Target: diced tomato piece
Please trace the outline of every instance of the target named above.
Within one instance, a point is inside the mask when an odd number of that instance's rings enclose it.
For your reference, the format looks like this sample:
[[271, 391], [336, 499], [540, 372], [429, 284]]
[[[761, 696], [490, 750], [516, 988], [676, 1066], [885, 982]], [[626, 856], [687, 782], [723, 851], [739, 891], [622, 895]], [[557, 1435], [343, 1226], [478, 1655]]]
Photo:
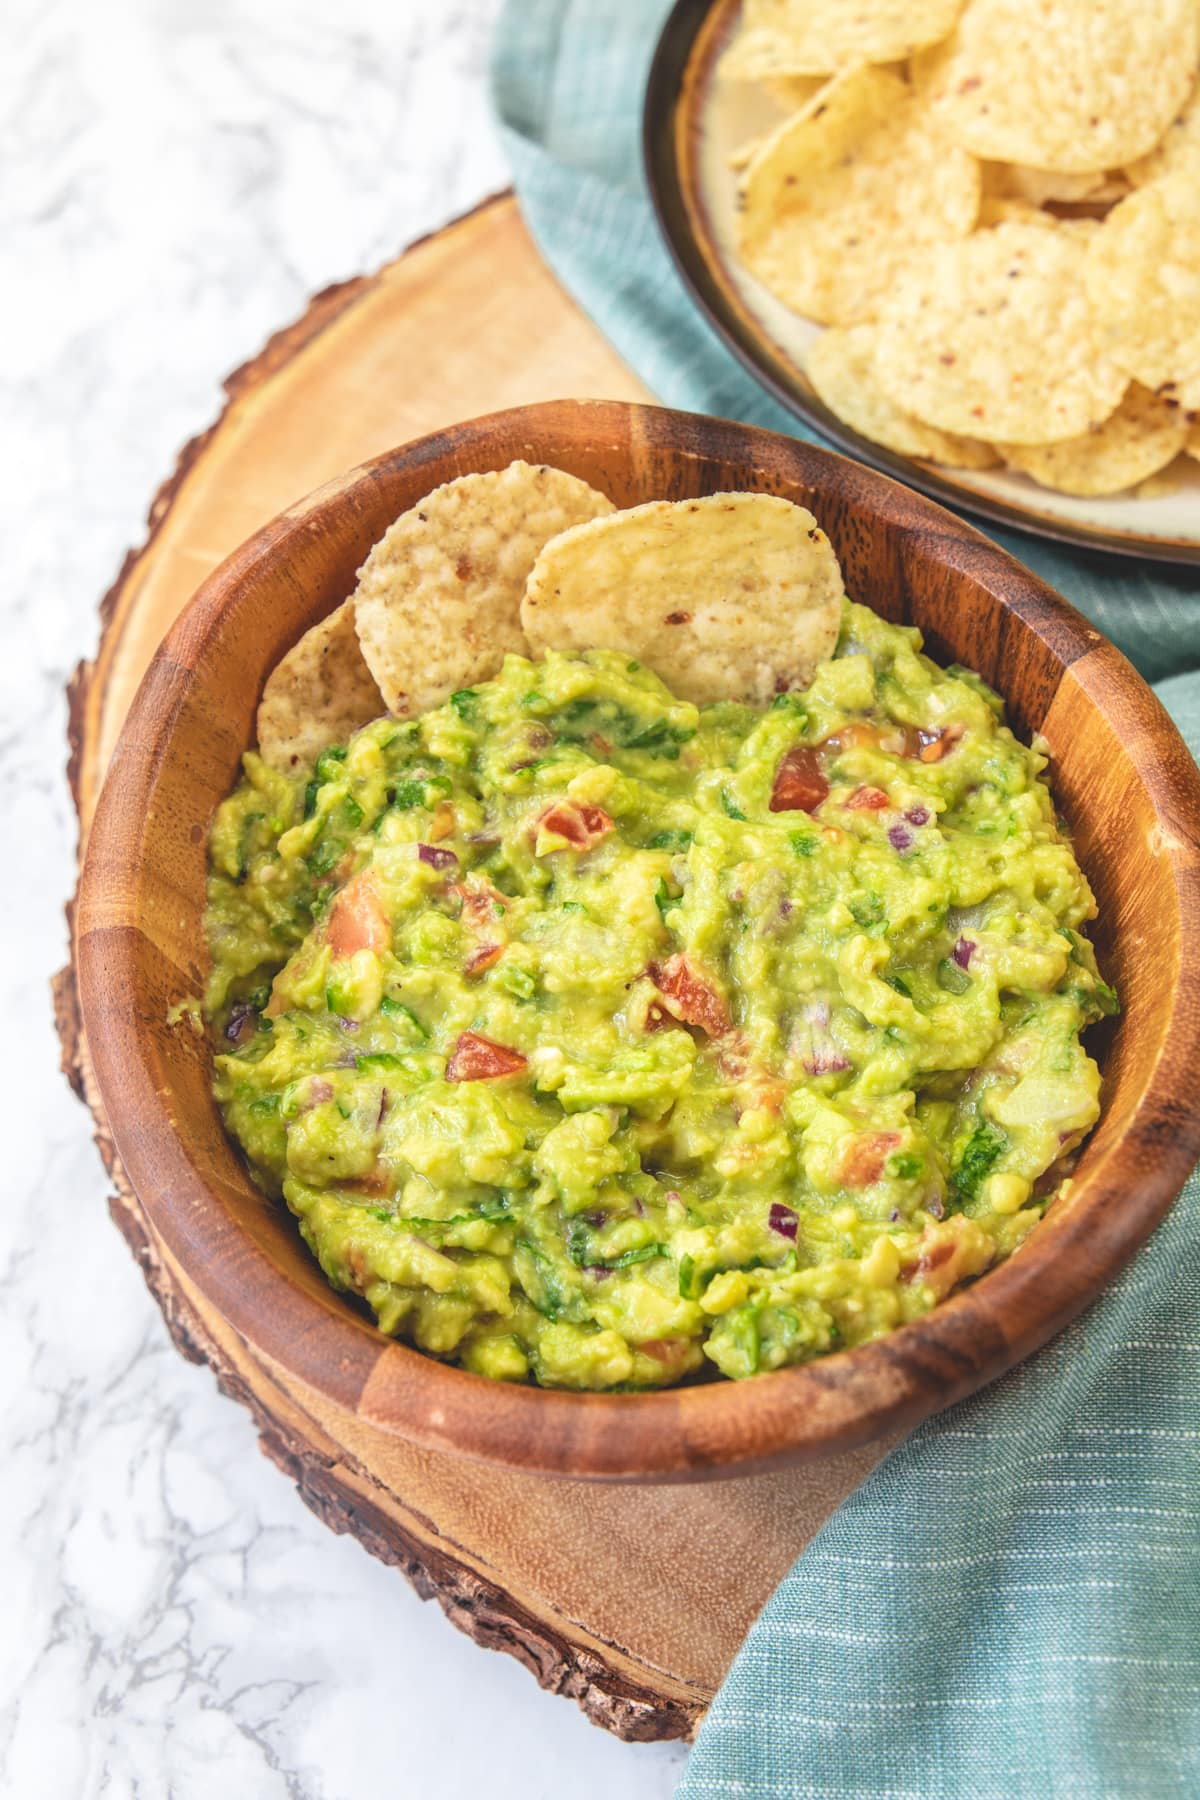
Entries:
[[796, 746], [784, 755], [777, 767], [769, 808], [773, 812], [800, 810], [812, 814], [829, 793], [829, 784], [821, 768], [815, 751], [807, 746]]
[[325, 937], [335, 958], [347, 957], [363, 949], [380, 952], [391, 948], [391, 927], [381, 899], [369, 872], [364, 872], [350, 881], [334, 899], [326, 925]]
[[879, 741], [878, 728], [865, 721], [851, 720], [820, 742], [818, 748], [835, 752], [871, 745], [877, 745]]
[[665, 1365], [676, 1364], [684, 1359], [688, 1350], [688, 1339], [659, 1338], [644, 1341], [635, 1345], [637, 1351]]
[[943, 1238], [939, 1241], [923, 1247], [916, 1261], [906, 1272], [906, 1278], [913, 1279], [931, 1273], [946, 1264], [956, 1253], [958, 1246], [948, 1238]]
[[880, 1179], [888, 1157], [900, 1141], [900, 1134], [896, 1132], [873, 1132], [859, 1135], [854, 1139], [841, 1159], [840, 1175], [844, 1186], [853, 1189], [864, 1189]]
[[918, 1241], [915, 1259], [905, 1263], [901, 1270], [901, 1279], [906, 1282], [922, 1281], [940, 1300], [965, 1279], [981, 1272], [993, 1258], [987, 1241], [969, 1221], [960, 1215], [953, 1219], [927, 1226]]
[[469, 956], [464, 966], [464, 975], [469, 979], [477, 978], [498, 962], [504, 953], [504, 946], [500, 944], [488, 944], [480, 947]]
[[890, 801], [886, 792], [875, 786], [860, 786], [853, 790], [843, 803], [847, 810], [863, 810], [880, 811], [889, 807]]
[[769, 1070], [755, 1059], [754, 1049], [747, 1034], [733, 1029], [722, 1041], [716, 1058], [718, 1070], [723, 1079], [746, 1089], [742, 1107], [761, 1107], [775, 1114], [780, 1112], [788, 1091], [786, 1085], [773, 1076]]
[[484, 878], [472, 874], [465, 883], [454, 883], [448, 891], [460, 901], [464, 923], [476, 929], [504, 912], [504, 897]]
[[536, 829], [539, 836], [543, 832], [561, 837], [576, 851], [588, 850], [614, 830], [614, 820], [601, 808], [594, 805], [580, 805], [562, 801], [554, 804], [540, 815], [536, 821]]
[[919, 731], [918, 736], [921, 741], [917, 754], [920, 761], [926, 763], [934, 763], [940, 761], [955, 748], [963, 734], [963, 727], [955, 725], [934, 731]]
[[471, 1031], [460, 1034], [447, 1065], [446, 1074], [447, 1081], [456, 1082], [495, 1079], [521, 1073], [527, 1066], [527, 1059], [518, 1052]]
[[[963, 726], [955, 724], [942, 728], [920, 728], [910, 725], [897, 729], [895, 749], [909, 760], [919, 760], [927, 764], [940, 761], [957, 745], [963, 735]], [[894, 748], [890, 740], [884, 740], [883, 747], [889, 749]]]
[[652, 962], [645, 972], [663, 997], [669, 1012], [681, 1022], [698, 1027], [714, 1038], [722, 1036], [731, 1028], [731, 1021], [723, 999], [711, 984], [694, 971], [684, 954], [676, 954], [662, 962]]

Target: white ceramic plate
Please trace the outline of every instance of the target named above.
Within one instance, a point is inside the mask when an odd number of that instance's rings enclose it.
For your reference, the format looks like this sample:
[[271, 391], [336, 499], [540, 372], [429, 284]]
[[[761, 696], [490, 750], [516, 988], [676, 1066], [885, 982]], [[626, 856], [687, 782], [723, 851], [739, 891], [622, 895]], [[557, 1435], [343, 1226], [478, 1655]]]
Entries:
[[1182, 454], [1170, 468], [1170, 491], [1141, 499], [1130, 494], [1084, 500], [1043, 488], [1024, 475], [1010, 470], [957, 471], [899, 455], [865, 439], [837, 419], [815, 394], [802, 367], [806, 350], [821, 329], [781, 304], [741, 266], [735, 253], [738, 179], [729, 159], [745, 144], [771, 130], [785, 115], [771, 98], [751, 84], [715, 80], [714, 67], [737, 22], [741, 0], [678, 0], [663, 29], [647, 89], [644, 141], [647, 172], [659, 222], [681, 275], [714, 327], [751, 371], [791, 411], [849, 452], [945, 502], [1057, 540], [1139, 557], [1200, 564], [1200, 461]]

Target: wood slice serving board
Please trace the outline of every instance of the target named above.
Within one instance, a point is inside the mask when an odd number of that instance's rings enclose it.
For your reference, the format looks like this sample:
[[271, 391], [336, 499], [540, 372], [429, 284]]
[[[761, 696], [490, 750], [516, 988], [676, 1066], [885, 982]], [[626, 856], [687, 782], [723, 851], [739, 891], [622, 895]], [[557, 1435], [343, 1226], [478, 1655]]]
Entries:
[[[616, 1487], [525, 1475], [418, 1450], [336, 1408], [252, 1351], [192, 1287], [152, 1232], [114, 1153], [80, 1027], [72, 966], [54, 984], [65, 1073], [94, 1114], [98, 1144], [115, 1187], [110, 1206], [183, 1355], [211, 1366], [223, 1390], [252, 1411], [265, 1449], [320, 1517], [402, 1572], [480, 1644], [514, 1653], [544, 1686], [575, 1698], [593, 1721], [630, 1740], [690, 1736], [760, 1606], [820, 1523], [879, 1459], [881, 1446], [783, 1474], [674, 1487]], [[327, 291], [226, 383], [228, 403], [214, 427], [186, 447], [150, 509], [148, 541], [129, 556], [104, 604], [97, 658], [77, 670], [70, 687], [71, 780], [83, 842], [119, 728], [153, 651], [199, 582], [255, 529], [309, 490], [366, 457], [458, 420], [516, 404], [563, 397], [646, 399], [647, 394], [541, 264], [510, 196], [500, 196], [378, 272]]]

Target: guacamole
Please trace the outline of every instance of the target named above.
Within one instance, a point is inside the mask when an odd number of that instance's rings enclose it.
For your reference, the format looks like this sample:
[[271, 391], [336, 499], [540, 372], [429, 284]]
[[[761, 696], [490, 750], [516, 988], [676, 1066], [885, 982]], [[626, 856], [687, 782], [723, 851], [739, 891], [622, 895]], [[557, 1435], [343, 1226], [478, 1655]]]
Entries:
[[837, 646], [803, 692], [782, 693], [769, 708], [683, 703], [639, 663], [612, 651], [506, 658], [501, 673], [409, 723], [380, 717], [294, 778], [247, 754], [244, 779], [214, 819], [208, 915], [217, 1100], [260, 1185], [286, 1201], [331, 1283], [365, 1300], [384, 1331], [489, 1377], [584, 1389], [663, 1386], [705, 1369], [738, 1379], [871, 1339], [925, 1311], [1021, 1245], [1098, 1112], [1099, 1076], [1079, 1033], [1117, 1005], [1081, 929], [1096, 909], [1041, 776], [1046, 759], [1007, 730], [998, 698], [966, 670], [942, 670], [922, 653], [920, 635], [847, 602]]

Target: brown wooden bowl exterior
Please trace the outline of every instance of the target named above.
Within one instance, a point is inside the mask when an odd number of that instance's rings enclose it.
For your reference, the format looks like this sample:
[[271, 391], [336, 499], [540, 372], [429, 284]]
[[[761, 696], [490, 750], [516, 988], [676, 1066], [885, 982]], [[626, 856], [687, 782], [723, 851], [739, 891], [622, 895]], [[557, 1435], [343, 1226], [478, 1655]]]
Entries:
[[[361, 1418], [425, 1447], [548, 1474], [632, 1481], [704, 1479], [831, 1455], [917, 1421], [996, 1377], [1044, 1343], [1102, 1290], [1166, 1211], [1200, 1152], [1200, 973], [1185, 952], [1200, 926], [1200, 775], [1166, 712], [1120, 653], [1045, 584], [968, 525], [877, 472], [808, 445], [746, 426], [615, 402], [553, 402], [468, 422], [385, 455], [315, 492], [255, 535], [205, 582], [161, 647], [142, 684], [113, 758], [92, 829], [75, 928], [83, 1019], [116, 1148], [155, 1230], [198, 1288], [259, 1353]], [[934, 657], [974, 667], [1006, 696], [1014, 729], [1049, 740], [1054, 788], [1100, 902], [1099, 951], [1125, 1007], [1104, 1048], [1104, 1114], [1067, 1191], [1018, 1254], [921, 1320], [874, 1343], [745, 1383], [716, 1382], [643, 1395], [586, 1395], [493, 1383], [393, 1342], [328, 1285], [285, 1210], [252, 1185], [211, 1099], [209, 1046], [167, 1011], [202, 988], [205, 851], [211, 812], [232, 787], [266, 674], [301, 633], [346, 597], [365, 553], [398, 514], [439, 483], [465, 472], [502, 467], [515, 457], [551, 462], [591, 481], [621, 504], [747, 488], [779, 493], [811, 507], [834, 542], [851, 592], [891, 619], [919, 623]]]

